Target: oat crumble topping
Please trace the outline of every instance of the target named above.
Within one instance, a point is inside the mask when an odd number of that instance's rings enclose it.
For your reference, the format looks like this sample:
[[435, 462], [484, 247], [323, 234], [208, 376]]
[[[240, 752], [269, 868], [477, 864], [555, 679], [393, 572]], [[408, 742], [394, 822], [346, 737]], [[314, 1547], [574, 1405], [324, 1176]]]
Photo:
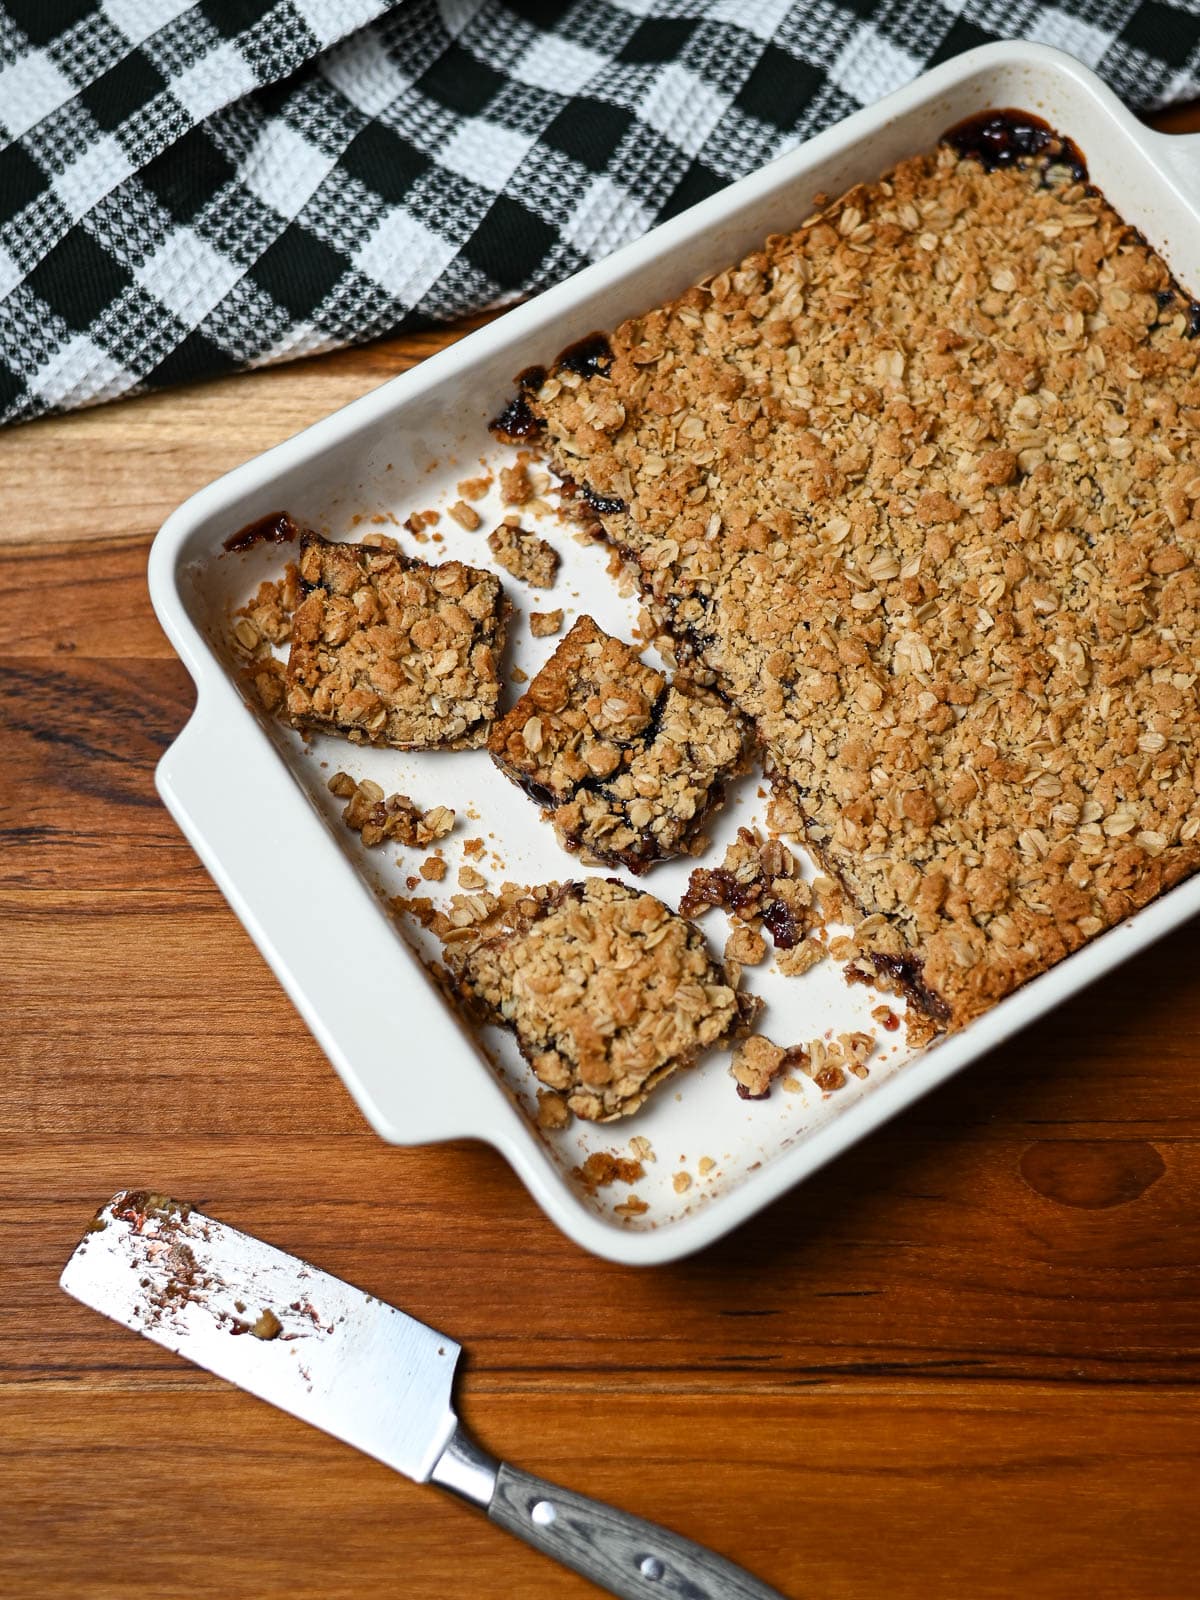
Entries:
[[536, 638], [550, 637], [558, 634], [561, 630], [564, 618], [563, 609], [556, 609], [546, 612], [530, 611], [529, 622], [531, 635]]
[[475, 912], [464, 906], [461, 920], [428, 918], [445, 940], [446, 963], [461, 994], [487, 1018], [510, 1027], [539, 1080], [582, 1119], [606, 1121], [632, 1113], [659, 1082], [693, 1063], [704, 1049], [728, 1042], [752, 1016], [756, 1003], [736, 993], [709, 956], [699, 931], [651, 896], [608, 879], [509, 892], [507, 900], [479, 895]]
[[538, 588], [547, 588], [553, 585], [560, 563], [560, 556], [553, 546], [539, 536], [522, 529], [514, 518], [508, 518], [488, 535], [488, 546], [495, 558], [504, 569], [517, 579]]
[[517, 703], [496, 725], [487, 747], [500, 769], [548, 811], [561, 843], [569, 850], [582, 850], [590, 861], [625, 865], [636, 873], [646, 870], [654, 861], [703, 848], [703, 820], [723, 800], [724, 782], [746, 764], [747, 732], [744, 722], [714, 692], [680, 679], [669, 686], [664, 675], [647, 666], [630, 646], [603, 633], [590, 616], [581, 616]]
[[1200, 342], [1189, 338], [1187, 302], [1159, 258], [1096, 192], [1039, 162], [993, 171], [944, 147], [850, 191], [817, 216], [667, 305], [625, 322], [611, 338], [611, 360], [588, 376], [560, 367], [524, 398], [558, 470], [573, 480], [614, 543], [636, 561], [648, 607], [756, 726], [812, 850], [865, 917], [880, 917], [897, 949], [879, 952], [939, 1020], [958, 1026], [1200, 866], [1196, 683], [1200, 585]]
[[485, 743], [498, 703], [500, 684], [497, 666], [508, 608], [496, 576], [454, 560], [435, 566], [405, 557], [393, 543], [332, 543], [305, 532], [298, 572], [304, 597], [292, 620], [292, 645], [287, 670], [287, 707], [293, 725], [396, 748], [475, 748]]

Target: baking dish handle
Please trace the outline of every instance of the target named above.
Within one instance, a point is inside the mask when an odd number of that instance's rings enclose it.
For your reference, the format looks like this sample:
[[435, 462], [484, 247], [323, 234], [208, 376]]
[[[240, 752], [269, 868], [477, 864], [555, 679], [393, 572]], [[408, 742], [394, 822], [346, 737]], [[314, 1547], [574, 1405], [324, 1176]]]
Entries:
[[163, 800], [377, 1132], [392, 1143], [415, 1144], [466, 1136], [490, 1138], [515, 1113], [490, 1073], [480, 1073], [474, 1047], [431, 982], [428, 1003], [413, 1004], [413, 960], [382, 905], [341, 848], [332, 848], [329, 827], [313, 805], [289, 806], [278, 820], [260, 810], [261, 798], [279, 790], [283, 758], [231, 685], [223, 680], [203, 684], [194, 715], [160, 761], [155, 778]]

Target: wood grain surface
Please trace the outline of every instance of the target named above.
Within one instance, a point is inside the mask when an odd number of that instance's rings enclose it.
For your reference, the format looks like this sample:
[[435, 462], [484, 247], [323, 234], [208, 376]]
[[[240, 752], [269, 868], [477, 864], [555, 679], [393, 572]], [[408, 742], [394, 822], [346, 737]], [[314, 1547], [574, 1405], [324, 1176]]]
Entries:
[[675, 1266], [638, 1272], [590, 1259], [556, 1233], [493, 1151], [469, 1144], [396, 1151], [372, 1136], [257, 953], [156, 798], [152, 767], [190, 712], [192, 687], [155, 624], [143, 581], [148, 542], [167, 511], [215, 475], [413, 363], [445, 340], [430, 334], [0, 433], [0, 895], [4, 1069], [0, 1074], [0, 1592], [32, 1599], [356, 1600], [363, 1594], [572, 1600], [596, 1592], [456, 1505], [187, 1366], [62, 1296], [56, 1277], [94, 1207], [120, 1186], [148, 1184], [192, 1201], [430, 1320], [468, 1348], [461, 1409], [484, 1444], [532, 1470], [665, 1522], [750, 1568], [797, 1600], [1191, 1600], [1200, 1555], [1200, 988], [1196, 926], [1178, 933], [1022, 1035], [711, 1250]]

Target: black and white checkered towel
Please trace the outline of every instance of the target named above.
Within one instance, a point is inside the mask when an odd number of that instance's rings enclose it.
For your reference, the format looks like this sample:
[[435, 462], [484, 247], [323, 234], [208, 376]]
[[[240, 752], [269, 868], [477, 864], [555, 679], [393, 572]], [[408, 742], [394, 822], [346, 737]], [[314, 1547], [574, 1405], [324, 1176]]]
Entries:
[[946, 57], [997, 37], [1021, 37], [1063, 47], [1098, 70], [1129, 103], [1141, 109], [1200, 94], [1200, 0], [700, 0], [200, 0], [0, 0], [0, 420], [19, 420], [230, 369], [271, 363], [501, 304], [562, 278]]

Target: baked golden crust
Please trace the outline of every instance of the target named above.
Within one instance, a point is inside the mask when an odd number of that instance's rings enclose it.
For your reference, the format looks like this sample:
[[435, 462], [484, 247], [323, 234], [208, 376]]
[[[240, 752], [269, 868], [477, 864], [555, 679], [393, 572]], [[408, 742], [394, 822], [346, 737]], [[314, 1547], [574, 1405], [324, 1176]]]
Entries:
[[287, 669], [287, 711], [294, 726], [341, 734], [353, 741], [401, 748], [476, 748], [486, 742], [501, 691], [497, 667], [508, 609], [497, 577], [454, 560], [435, 567], [404, 556], [391, 540], [368, 544], [333, 543], [307, 532], [303, 536], [298, 571], [303, 598], [292, 619], [291, 648]]
[[703, 1049], [729, 1041], [753, 1011], [709, 956], [700, 932], [652, 896], [612, 880], [592, 878], [580, 883], [554, 884], [527, 891], [506, 910], [504, 927], [490, 937], [446, 946], [446, 961], [462, 993], [490, 1019], [511, 1028], [540, 1082], [561, 1095], [572, 1112], [585, 1119], [607, 1121], [632, 1113], [662, 1079], [693, 1064]]
[[1200, 866], [1197, 685], [1200, 609], [1200, 342], [1190, 338], [1189, 304], [1158, 257], [1097, 193], [1037, 163], [993, 172], [944, 148], [851, 191], [818, 216], [669, 304], [625, 323], [587, 373], [560, 366], [524, 397], [558, 469], [577, 482], [613, 541], [637, 563], [649, 605], [678, 643], [754, 721], [781, 783], [802, 812], [808, 843], [878, 931], [880, 953], [957, 1026]]
[[560, 563], [560, 556], [553, 546], [539, 536], [522, 529], [516, 519], [507, 519], [488, 535], [488, 547], [500, 565], [515, 578], [534, 587], [547, 588], [553, 585]]
[[495, 725], [487, 747], [501, 770], [548, 810], [561, 844], [594, 860], [644, 872], [653, 862], [699, 849], [704, 819], [723, 798], [723, 782], [744, 766], [748, 729], [742, 718], [711, 690], [681, 680], [669, 685], [663, 674], [646, 665], [632, 647], [604, 633], [589, 615], [580, 617], [513, 708]]

